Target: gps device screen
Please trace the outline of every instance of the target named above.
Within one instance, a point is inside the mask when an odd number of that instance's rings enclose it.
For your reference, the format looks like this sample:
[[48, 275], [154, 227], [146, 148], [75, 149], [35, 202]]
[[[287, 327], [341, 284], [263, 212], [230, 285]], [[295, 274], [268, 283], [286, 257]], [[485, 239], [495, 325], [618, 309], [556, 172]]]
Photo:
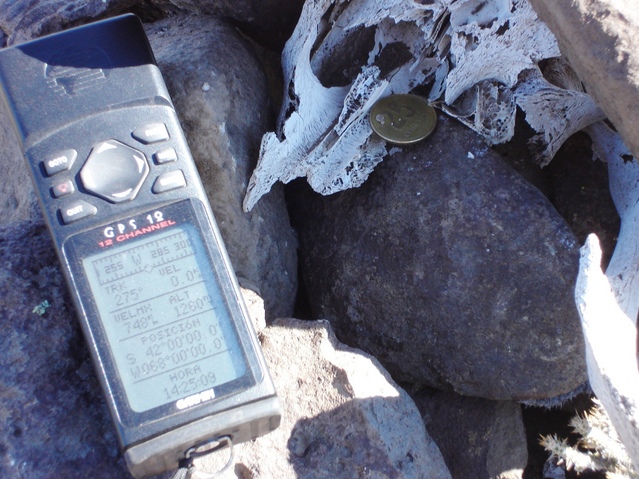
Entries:
[[141, 412], [210, 389], [241, 377], [246, 369], [237, 337], [230, 320], [226, 304], [215, 279], [200, 234], [192, 225], [184, 224], [152, 236], [118, 245], [107, 251], [91, 255], [82, 261], [131, 410]]
[[234, 319], [236, 301], [229, 301], [233, 292], [222, 289], [228, 282], [217, 276], [223, 271], [217, 266], [224, 260], [210, 243], [215, 237], [204, 237], [206, 217], [202, 204], [194, 200], [184, 200], [141, 212], [114, 223], [79, 233], [68, 239], [63, 248], [71, 264], [77, 265], [81, 274], [74, 274], [75, 287], [85, 292], [82, 300], [88, 314], [98, 319], [92, 327], [93, 340], [106, 347], [110, 354], [102, 358], [105, 367], [113, 371], [110, 389], [115, 392], [119, 415], [127, 424], [138, 424], [142, 417], [151, 419], [149, 412], [162, 406], [168, 414], [245, 389], [260, 380], [247, 338], [247, 334]]

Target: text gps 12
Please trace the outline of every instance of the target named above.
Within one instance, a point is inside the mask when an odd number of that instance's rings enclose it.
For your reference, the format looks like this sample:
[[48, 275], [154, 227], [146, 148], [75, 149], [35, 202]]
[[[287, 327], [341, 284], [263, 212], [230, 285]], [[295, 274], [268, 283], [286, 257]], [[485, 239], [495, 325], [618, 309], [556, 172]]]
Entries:
[[239, 444], [277, 429], [280, 421], [279, 403], [208, 202], [164, 82], [139, 19], [133, 15], [124, 15], [48, 36], [0, 51], [0, 92], [10, 112], [108, 404], [130, 472], [138, 479], [175, 468], [188, 452], [224, 436]]

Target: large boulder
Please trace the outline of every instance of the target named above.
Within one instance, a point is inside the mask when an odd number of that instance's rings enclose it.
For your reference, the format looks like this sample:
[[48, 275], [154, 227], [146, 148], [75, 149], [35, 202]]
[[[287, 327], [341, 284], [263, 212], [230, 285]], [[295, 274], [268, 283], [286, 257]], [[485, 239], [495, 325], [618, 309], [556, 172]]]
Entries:
[[[252, 442], [236, 446], [236, 468], [223, 475], [222, 479], [249, 477], [256, 479], [350, 479], [358, 477], [373, 477], [381, 479], [445, 479], [451, 477], [438, 448], [427, 433], [417, 408], [405, 391], [398, 386], [374, 358], [338, 342], [328, 322], [280, 319], [260, 333], [261, 343], [283, 406], [282, 423], [277, 430]], [[223, 451], [200, 461], [202, 470], [212, 472], [220, 469], [229, 452]]]
[[296, 200], [304, 279], [314, 316], [331, 319], [341, 340], [374, 355], [397, 379], [491, 399], [539, 400], [569, 393], [586, 381], [583, 341], [572, 293], [578, 265], [578, 248], [573, 234], [546, 198], [520, 176], [471, 131], [442, 114], [433, 136], [418, 145], [396, 149], [361, 188], [326, 197], [302, 193]]
[[292, 315], [297, 285], [297, 241], [288, 218], [282, 188], [275, 188], [261, 204], [250, 213], [242, 212], [242, 203], [249, 177], [257, 159], [261, 137], [269, 125], [269, 100], [266, 77], [258, 60], [234, 28], [213, 16], [179, 15], [147, 25], [149, 39], [173, 100], [236, 273], [241, 278], [256, 286], [264, 299], [268, 319]]

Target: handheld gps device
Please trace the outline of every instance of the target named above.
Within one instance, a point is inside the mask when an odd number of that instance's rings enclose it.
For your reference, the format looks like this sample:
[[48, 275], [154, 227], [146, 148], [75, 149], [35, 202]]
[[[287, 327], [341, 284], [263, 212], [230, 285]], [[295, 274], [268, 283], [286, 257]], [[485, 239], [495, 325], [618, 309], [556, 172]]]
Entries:
[[133, 15], [124, 15], [51, 35], [0, 51], [0, 94], [8, 107], [42, 207], [131, 474], [139, 478], [176, 468], [185, 455], [224, 436], [236, 443], [251, 440], [278, 427], [280, 420], [279, 402], [181, 127], [140, 21]]

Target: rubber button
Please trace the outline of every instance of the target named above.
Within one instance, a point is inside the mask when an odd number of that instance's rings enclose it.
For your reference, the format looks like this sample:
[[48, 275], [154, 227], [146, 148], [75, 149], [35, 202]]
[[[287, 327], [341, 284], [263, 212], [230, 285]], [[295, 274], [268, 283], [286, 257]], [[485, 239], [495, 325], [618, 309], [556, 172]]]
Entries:
[[155, 123], [143, 126], [133, 131], [132, 134], [133, 138], [145, 144], [155, 143], [168, 140], [169, 138], [169, 134], [166, 125], [162, 123]]
[[97, 213], [97, 209], [94, 205], [82, 200], [77, 200], [77, 201], [70, 203], [65, 207], [60, 210], [63, 222], [69, 224], [94, 215]]
[[152, 192], [156, 194], [162, 193], [186, 186], [186, 180], [182, 171], [180, 170], [176, 170], [167, 172], [160, 175], [156, 180], [152, 188]]
[[107, 140], [94, 146], [85, 164], [80, 172], [80, 178], [86, 190], [95, 195], [113, 203], [118, 203], [130, 200], [136, 197], [149, 171], [149, 165], [143, 153], [115, 140]]
[[74, 149], [66, 149], [48, 157], [43, 162], [43, 164], [47, 175], [52, 176], [63, 171], [69, 170], [72, 166], [77, 157], [77, 151]]
[[75, 188], [73, 182], [70, 180], [67, 180], [54, 184], [51, 190], [54, 197], [59, 198], [71, 194], [75, 192]]
[[174, 148], [167, 148], [156, 152], [153, 156], [155, 161], [158, 165], [173, 162], [177, 160], [177, 154]]

